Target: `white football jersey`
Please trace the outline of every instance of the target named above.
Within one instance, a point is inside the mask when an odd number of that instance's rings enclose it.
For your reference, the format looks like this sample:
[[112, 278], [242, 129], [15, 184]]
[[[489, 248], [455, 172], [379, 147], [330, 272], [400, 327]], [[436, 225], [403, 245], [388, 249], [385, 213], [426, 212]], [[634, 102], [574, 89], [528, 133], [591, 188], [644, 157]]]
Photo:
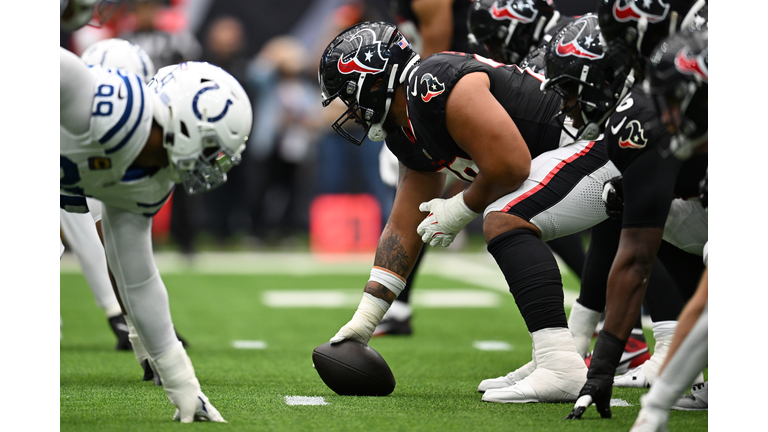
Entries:
[[[91, 98], [67, 98], [61, 101], [61, 111], [76, 112], [79, 107], [67, 106], [68, 100], [76, 101], [91, 100], [90, 118], [78, 120], [83, 124], [88, 124], [88, 130], [82, 133], [73, 133], [62, 123], [60, 127], [60, 173], [61, 207], [68, 211], [81, 212], [85, 210], [85, 196], [92, 197], [110, 205], [139, 214], [152, 215], [157, 212], [170, 194], [174, 184], [170, 179], [168, 168], [150, 171], [129, 168], [143, 148], [148, 138], [152, 123], [152, 100], [140, 76], [122, 70], [93, 66], [89, 68], [75, 67], [67, 67], [67, 62], [82, 61], [74, 55], [62, 54], [61, 86], [74, 86], [85, 81], [94, 85], [77, 88], [62, 89], [62, 94], [71, 95], [76, 92], [90, 92]], [[85, 73], [92, 74], [92, 77], [77, 77]]]

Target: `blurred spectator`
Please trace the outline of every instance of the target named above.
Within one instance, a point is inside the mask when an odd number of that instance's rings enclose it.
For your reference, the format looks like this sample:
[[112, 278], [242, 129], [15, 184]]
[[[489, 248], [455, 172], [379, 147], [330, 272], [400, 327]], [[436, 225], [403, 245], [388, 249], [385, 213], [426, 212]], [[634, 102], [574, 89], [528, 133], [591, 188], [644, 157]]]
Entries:
[[194, 35], [187, 31], [184, 17], [170, 12], [163, 0], [128, 0], [128, 5], [132, 12], [132, 16], [135, 21], [129, 30], [122, 31], [117, 37], [128, 40], [142, 47], [150, 57], [157, 68], [190, 60], [200, 60], [202, 53], [202, 47]]
[[316, 139], [316, 131], [321, 124], [318, 117], [320, 101], [317, 85], [308, 75], [306, 50], [297, 40], [289, 36], [280, 36], [268, 41], [249, 68], [247, 81], [254, 94], [254, 132], [246, 151], [256, 162], [255, 173], [258, 177], [253, 184], [251, 215], [253, 220], [254, 233], [259, 237], [290, 236], [307, 229], [308, 197], [306, 193], [311, 182], [309, 175], [313, 159], [312, 148]]
[[[253, 158], [246, 149], [240, 165], [228, 173], [228, 180], [216, 193], [204, 195], [205, 209], [204, 227], [213, 234], [219, 242], [225, 242], [236, 234], [249, 234], [251, 230], [251, 220], [248, 199], [254, 192], [249, 187], [253, 176]], [[208, 28], [204, 41], [202, 60], [218, 66], [227, 71], [246, 87], [246, 73], [248, 62], [245, 52], [247, 44], [244, 35], [244, 27], [240, 20], [231, 16], [221, 16], [215, 18]], [[253, 102], [253, 94], [249, 93], [249, 96]]]

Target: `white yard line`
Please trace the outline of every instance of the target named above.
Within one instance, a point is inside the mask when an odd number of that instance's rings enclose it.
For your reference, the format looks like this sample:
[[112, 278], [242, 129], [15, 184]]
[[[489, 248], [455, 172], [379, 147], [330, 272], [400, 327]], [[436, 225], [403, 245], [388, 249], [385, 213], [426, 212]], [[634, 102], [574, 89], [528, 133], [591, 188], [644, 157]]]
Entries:
[[[161, 252], [155, 254], [155, 260], [161, 274], [278, 274], [299, 275], [322, 274], [345, 274], [366, 276], [370, 271], [374, 254], [338, 254], [318, 255], [300, 252], [207, 252], [196, 254], [192, 260], [186, 259], [182, 254], [176, 253]], [[424, 274], [435, 275], [457, 280], [476, 286], [499, 292], [508, 293], [508, 287], [503, 275], [491, 255], [485, 252], [464, 253], [463, 252], [428, 252], [419, 271]], [[65, 254], [60, 261], [60, 273], [80, 273], [80, 267], [73, 254]], [[565, 286], [565, 306], [570, 307], [578, 296], [578, 287]]]
[[288, 405], [328, 405], [324, 398], [322, 397], [295, 396], [285, 396], [285, 403]]
[[257, 340], [236, 340], [232, 342], [232, 346], [236, 349], [267, 349], [267, 344], [265, 341]]

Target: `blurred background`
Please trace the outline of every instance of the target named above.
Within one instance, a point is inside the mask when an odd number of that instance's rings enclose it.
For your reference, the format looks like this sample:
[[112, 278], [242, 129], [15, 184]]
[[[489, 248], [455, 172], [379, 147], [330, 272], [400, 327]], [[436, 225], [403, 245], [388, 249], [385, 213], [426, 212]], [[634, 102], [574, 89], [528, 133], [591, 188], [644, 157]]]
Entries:
[[[87, 26], [73, 33], [60, 32], [60, 45], [79, 55], [95, 41], [116, 37], [130, 40], [143, 48], [152, 59], [156, 68], [189, 60], [210, 62], [225, 69], [238, 79], [249, 94], [254, 110], [254, 126], [241, 164], [230, 172], [228, 183], [212, 193], [189, 197], [178, 190], [155, 218], [153, 230], [155, 248], [179, 251], [191, 256], [202, 250], [313, 249], [322, 252], [372, 251], [391, 208], [395, 189], [385, 184], [379, 175], [379, 154], [383, 143], [366, 142], [358, 148], [334, 132], [330, 126], [340, 112], [322, 108], [316, 68], [323, 49], [342, 30], [360, 21], [378, 20], [394, 22], [390, 0], [127, 0], [108, 23], [100, 28]], [[483, 247], [480, 219], [468, 226], [463, 240], [457, 240], [452, 248]], [[569, 16], [587, 12], [595, 5], [593, 0], [556, 1], [558, 9]]]

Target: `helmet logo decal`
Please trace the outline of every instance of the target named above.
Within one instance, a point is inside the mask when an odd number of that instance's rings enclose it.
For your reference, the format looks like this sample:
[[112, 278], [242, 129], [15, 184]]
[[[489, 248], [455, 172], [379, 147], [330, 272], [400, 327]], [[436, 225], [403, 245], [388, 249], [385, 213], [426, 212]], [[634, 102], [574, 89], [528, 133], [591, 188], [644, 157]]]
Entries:
[[199, 97], [205, 92], [211, 90], [215, 90], [221, 88], [214, 82], [213, 86], [205, 87], [199, 90], [193, 99], [192, 105], [193, 111], [195, 115], [198, 119], [206, 121], [212, 123], [221, 120], [226, 114], [230, 105], [233, 103], [230, 99], [227, 99], [226, 103], [223, 110], [219, 115], [215, 116], [210, 116], [204, 120], [198, 108]]
[[613, 10], [612, 10], [614, 18], [619, 22], [626, 22], [631, 20], [638, 21], [641, 17], [645, 17], [649, 23], [655, 23], [665, 19], [669, 10], [669, 4], [665, 4], [660, 0], [643, 0], [643, 7], [647, 9], [651, 9], [651, 3], [657, 1], [659, 6], [663, 8], [662, 12], [656, 14], [640, 9], [636, 4], [639, 2], [628, 1], [624, 7], [620, 6], [621, 1], [617, 0], [614, 4]]
[[515, 20], [519, 21], [523, 23], [532, 23], [535, 19], [538, 13], [538, 10], [532, 10], [532, 16], [528, 17], [520, 14], [519, 12], [512, 9], [511, 4], [506, 4], [503, 8], [499, 9], [497, 6], [499, 1], [495, 1], [490, 11], [492, 17], [497, 20], [502, 20], [506, 19]]
[[647, 138], [644, 137], [644, 131], [639, 121], [637, 120], [633, 120], [627, 124], [624, 129], [629, 131], [627, 138], [622, 138], [620, 135], [618, 143], [621, 148], [643, 149], [647, 144]]
[[439, 95], [443, 93], [445, 89], [445, 85], [439, 82], [438, 79], [431, 74], [427, 73], [421, 77], [420, 84], [427, 82], [426, 83], [426, 94], [420, 94], [421, 97], [424, 102], [428, 102], [434, 97]]
[[575, 25], [581, 25], [581, 28], [575, 37], [569, 42], [565, 44], [563, 42], [564, 37], [559, 40], [556, 49], [557, 54], [563, 57], [570, 55], [594, 60], [605, 57], [603, 53], [599, 53], [599, 54], [591, 52], [582, 46], [579, 40], [583, 39], [583, 45], [590, 46], [594, 40], [593, 35], [587, 35], [582, 39], [582, 34], [587, 27], [586, 21], [582, 21], [581, 23]]
[[[378, 73], [384, 71], [389, 59], [381, 57], [381, 41], [376, 41], [374, 32], [369, 29], [363, 29], [354, 36], [361, 39], [361, 44], [354, 56], [346, 56], [346, 62], [344, 57], [340, 57], [337, 64], [338, 70], [343, 74], [349, 74], [354, 72], [367, 73]], [[368, 40], [373, 41], [370, 43], [364, 43]]]
[[687, 47], [685, 47], [679, 51], [675, 58], [674, 63], [677, 70], [684, 74], [693, 75], [700, 79], [704, 82], [708, 82], [708, 68], [705, 59], [708, 49], [703, 50], [700, 54], [696, 55], [691, 53]]

